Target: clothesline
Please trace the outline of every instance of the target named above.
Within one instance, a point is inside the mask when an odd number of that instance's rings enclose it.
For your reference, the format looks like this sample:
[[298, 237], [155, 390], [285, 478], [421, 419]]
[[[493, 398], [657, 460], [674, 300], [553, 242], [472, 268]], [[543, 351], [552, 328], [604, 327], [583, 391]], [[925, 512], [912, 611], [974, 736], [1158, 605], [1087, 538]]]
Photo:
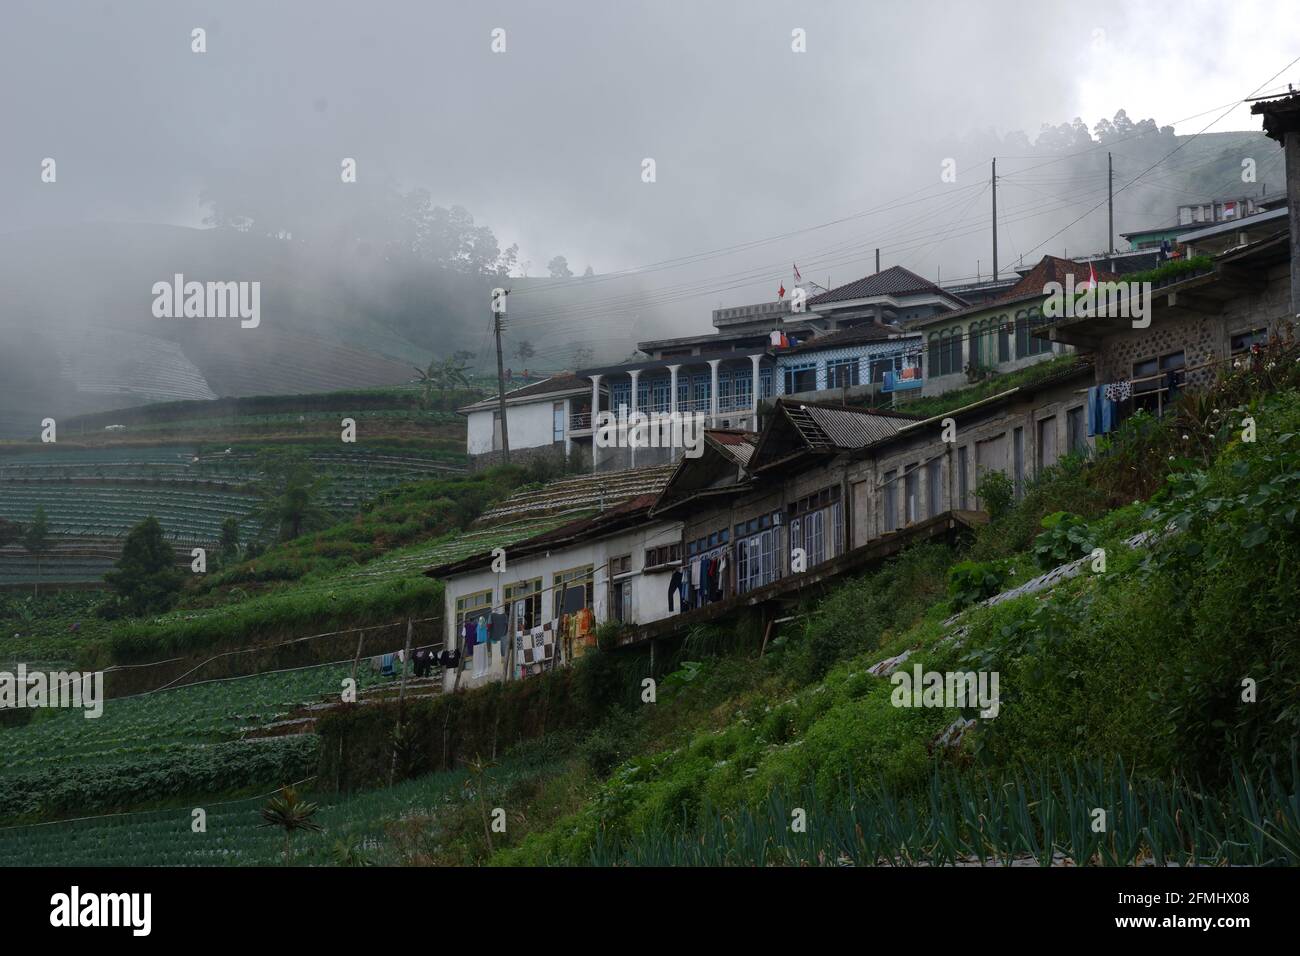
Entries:
[[[1167, 369], [1156, 374], [1134, 378], [1127, 380], [1132, 384], [1165, 379], [1170, 373], [1177, 372], [1188, 373], [1197, 371], [1226, 363], [1229, 359], [1234, 360], [1240, 360], [1240, 353], [1225, 358], [1213, 359], [1197, 365]], [[1087, 394], [1091, 388], [1075, 389], [1075, 394]], [[1155, 391], [1163, 391], [1167, 389], [1159, 389], [1147, 390], [1142, 394], [1149, 394]]]

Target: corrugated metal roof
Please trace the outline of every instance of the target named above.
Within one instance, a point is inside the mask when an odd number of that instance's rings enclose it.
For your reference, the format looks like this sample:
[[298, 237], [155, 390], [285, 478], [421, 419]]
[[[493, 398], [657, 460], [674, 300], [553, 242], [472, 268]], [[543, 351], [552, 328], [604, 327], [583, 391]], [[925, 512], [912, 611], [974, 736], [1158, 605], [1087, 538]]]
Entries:
[[705, 433], [718, 447], [721, 452], [729, 457], [742, 467], [747, 466], [753, 453], [757, 437], [755, 433], [723, 430], [710, 430]]
[[[839, 409], [816, 405], [804, 405], [797, 409], [787, 406], [792, 418], [810, 445], [846, 449], [860, 448], [896, 434], [900, 426], [907, 423], [907, 419], [900, 419], [845, 409]], [[813, 430], [808, 429], [806, 422], [812, 422]]]

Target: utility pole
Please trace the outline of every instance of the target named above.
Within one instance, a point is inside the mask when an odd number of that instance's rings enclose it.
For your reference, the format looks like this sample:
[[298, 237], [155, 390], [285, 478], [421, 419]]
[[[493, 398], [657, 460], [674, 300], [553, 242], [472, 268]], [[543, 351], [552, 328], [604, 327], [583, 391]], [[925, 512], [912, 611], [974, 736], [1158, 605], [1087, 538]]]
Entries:
[[992, 254], [992, 278], [996, 283], [998, 276], [998, 257], [997, 224], [996, 185], [997, 180], [996, 169], [996, 156], [992, 160]]
[[1108, 223], [1109, 251], [1112, 256], [1115, 254], [1113, 220], [1113, 171], [1112, 154], [1108, 151]]
[[880, 272], [880, 249], [877, 247], [875, 250], [875, 272], [878, 273]]
[[506, 309], [506, 299], [510, 290], [501, 290], [499, 303], [494, 294], [493, 309], [493, 322], [496, 346], [496, 354], [498, 373], [498, 394], [502, 441], [503, 463], [508, 465], [510, 461], [510, 449], [508, 435], [508, 423], [505, 396], [505, 382], [502, 349], [502, 317]]

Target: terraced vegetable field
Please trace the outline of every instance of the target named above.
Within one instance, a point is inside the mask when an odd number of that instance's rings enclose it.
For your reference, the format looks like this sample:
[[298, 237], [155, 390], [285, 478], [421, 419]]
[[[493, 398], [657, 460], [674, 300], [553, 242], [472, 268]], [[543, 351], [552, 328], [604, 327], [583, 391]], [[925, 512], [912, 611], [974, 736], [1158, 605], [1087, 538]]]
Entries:
[[[29, 772], [59, 769], [72, 773], [80, 769], [112, 763], [124, 758], [183, 752], [189, 747], [234, 739], [244, 730], [264, 725], [304, 702], [340, 691], [342, 679], [350, 675], [351, 665], [338, 665], [189, 686], [136, 697], [108, 700], [100, 718], [87, 719], [82, 712], [68, 709], [39, 711], [27, 725], [0, 728], [0, 780]], [[358, 684], [363, 687], [384, 681], [366, 667], [358, 669]]]
[[[279, 830], [261, 827], [258, 811], [267, 798], [260, 796], [229, 802], [202, 802], [178, 808], [44, 825], [0, 828], [0, 859], [13, 866], [216, 866], [281, 865], [283, 838]], [[464, 770], [429, 774], [380, 791], [370, 791], [344, 799], [328, 791], [311, 794], [311, 781], [300, 787], [308, 798], [322, 803], [315, 820], [324, 826], [324, 833], [307, 833], [294, 840], [294, 864], [304, 865], [335, 863], [334, 850], [337, 845], [358, 849], [373, 862], [388, 863], [397, 861], [392, 832], [410, 821], [424, 821], [436, 828], [438, 817], [467, 800]], [[486, 775], [492, 786], [503, 787], [520, 773], [511, 766], [492, 767]], [[192, 832], [192, 808], [203, 807], [207, 815], [207, 833]]]
[[[152, 514], [159, 519], [168, 538], [182, 548], [215, 543], [226, 518], [239, 520], [244, 543], [251, 541], [258, 531], [248, 520], [260, 501], [252, 486], [260, 477], [256, 455], [247, 450], [202, 454], [199, 445], [151, 447], [67, 448], [45, 450], [5, 448], [0, 454], [0, 518], [25, 524], [43, 506], [56, 545], [37, 569], [35, 560], [17, 545], [0, 554], [0, 584], [53, 583], [70, 584], [96, 582], [117, 558], [117, 542], [137, 523]], [[458, 474], [464, 470], [461, 461], [449, 461], [442, 454], [359, 446], [342, 451], [315, 451], [308, 456], [314, 470], [328, 481], [320, 497], [321, 504], [341, 518], [351, 515], [385, 491], [407, 483]]]

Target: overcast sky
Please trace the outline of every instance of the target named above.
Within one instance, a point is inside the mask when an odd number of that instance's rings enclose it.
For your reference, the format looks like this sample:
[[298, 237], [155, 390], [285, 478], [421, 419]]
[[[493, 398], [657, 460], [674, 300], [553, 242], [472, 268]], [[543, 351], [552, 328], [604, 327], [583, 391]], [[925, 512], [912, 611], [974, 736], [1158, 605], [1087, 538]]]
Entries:
[[[260, 0], [74, 2], [7, 0], [0, 10], [0, 168], [4, 230], [106, 219], [199, 226], [198, 192], [216, 176], [252, 177], [328, 205], [337, 194], [340, 158], [356, 157], [361, 175], [428, 187], [437, 203], [464, 205], [543, 275], [548, 258], [562, 252], [578, 273], [589, 264], [602, 273], [796, 231], [932, 187], [953, 140], [984, 130], [1037, 132], [1042, 123], [1109, 117], [1118, 109], [1166, 124], [1243, 98], [1300, 53], [1300, 20], [1288, 2], [1006, 2], [672, 2], [487, 2]], [[860, 255], [813, 271], [818, 282], [840, 282], [869, 271], [870, 247], [897, 235], [897, 219], [870, 216], [709, 263], [712, 276], [798, 259], [842, 243], [860, 247]], [[940, 242], [898, 256], [928, 273], [973, 271], [974, 262]], [[987, 175], [984, 156], [958, 156], [958, 186]], [[1212, 130], [1259, 129], [1243, 106]], [[58, 189], [38, 185], [40, 160], [58, 159]], [[190, 30], [206, 28], [208, 53], [190, 53]], [[1178, 133], [1197, 132], [1219, 111], [1177, 124]], [[1025, 225], [1011, 240], [1029, 246], [1041, 224]], [[490, 32], [505, 28], [507, 52], [492, 53]], [[640, 181], [644, 157], [657, 161], [657, 182]], [[807, 53], [791, 52], [794, 28], [806, 30]], [[713, 290], [710, 308], [744, 294]], [[954, 218], [945, 212], [929, 222], [937, 230]], [[1296, 67], [1272, 85], [1300, 80]], [[663, 273], [656, 285], [682, 280]]]

